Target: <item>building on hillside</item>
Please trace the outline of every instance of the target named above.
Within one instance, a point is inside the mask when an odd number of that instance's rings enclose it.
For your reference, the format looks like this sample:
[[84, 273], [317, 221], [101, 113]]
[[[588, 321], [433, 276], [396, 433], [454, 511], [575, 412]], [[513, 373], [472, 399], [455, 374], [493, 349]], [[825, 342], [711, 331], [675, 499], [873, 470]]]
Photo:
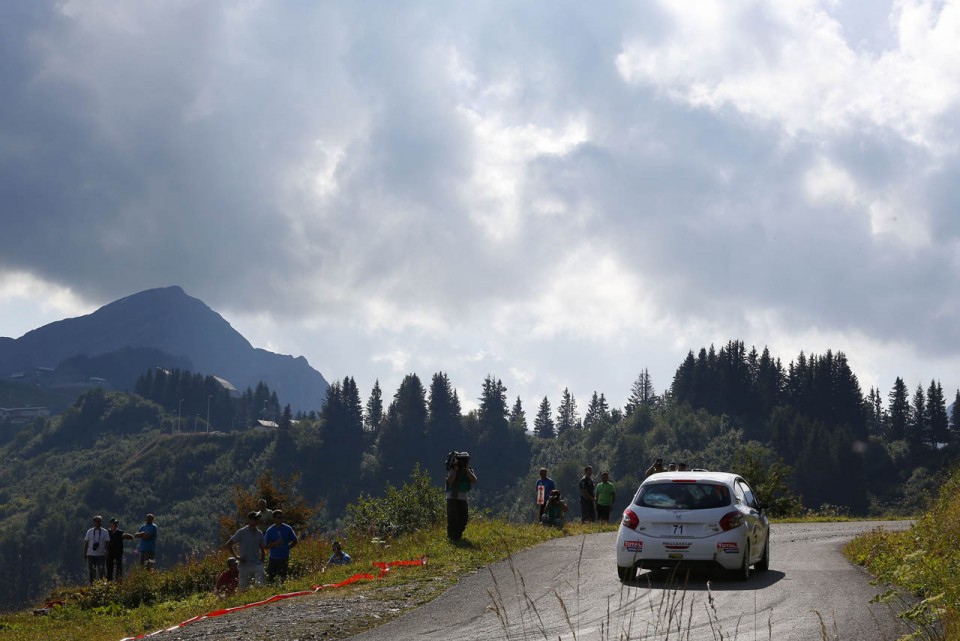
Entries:
[[279, 425], [273, 421], [259, 419], [254, 422], [252, 429], [259, 432], [266, 432], [279, 429]]
[[229, 393], [231, 399], [237, 399], [241, 398], [241, 394], [239, 390], [229, 381], [223, 378], [217, 376], [213, 376], [214, 380], [218, 383], [221, 388]]

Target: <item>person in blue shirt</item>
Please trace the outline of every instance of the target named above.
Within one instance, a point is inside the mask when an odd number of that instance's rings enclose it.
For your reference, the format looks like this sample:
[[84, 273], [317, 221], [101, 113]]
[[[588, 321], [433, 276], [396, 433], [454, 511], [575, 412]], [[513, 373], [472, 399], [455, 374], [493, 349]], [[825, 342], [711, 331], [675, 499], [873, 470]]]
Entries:
[[273, 524], [266, 531], [264, 535], [264, 547], [269, 550], [268, 564], [266, 570], [267, 579], [272, 582], [278, 579], [282, 581], [288, 577], [290, 550], [298, 544], [298, 537], [291, 526], [283, 522], [283, 512], [279, 509], [272, 511]]
[[352, 558], [342, 548], [340, 541], [334, 541], [332, 545], [333, 553], [332, 555], [321, 571], [325, 572], [330, 565], [344, 565], [352, 563]]
[[140, 565], [150, 567], [155, 563], [156, 549], [156, 543], [158, 532], [158, 528], [154, 521], [154, 515], [148, 513], [145, 518], [145, 523], [140, 526], [134, 536], [139, 541]]
[[537, 523], [541, 522], [544, 512], [546, 504], [555, 488], [555, 482], [547, 476], [548, 472], [547, 468], [540, 468], [539, 473], [540, 477], [536, 483], [536, 497], [538, 509]]

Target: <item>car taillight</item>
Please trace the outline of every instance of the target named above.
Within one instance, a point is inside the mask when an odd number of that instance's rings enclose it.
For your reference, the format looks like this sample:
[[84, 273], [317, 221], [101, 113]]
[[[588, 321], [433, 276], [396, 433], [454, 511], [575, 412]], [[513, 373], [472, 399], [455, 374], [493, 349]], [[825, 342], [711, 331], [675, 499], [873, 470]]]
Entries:
[[719, 524], [723, 531], [727, 531], [741, 526], [744, 521], [743, 515], [738, 511], [732, 511], [721, 517]]
[[622, 521], [622, 525], [630, 529], [635, 530], [639, 524], [639, 519], [637, 515], [629, 509], [625, 509], [623, 513]]

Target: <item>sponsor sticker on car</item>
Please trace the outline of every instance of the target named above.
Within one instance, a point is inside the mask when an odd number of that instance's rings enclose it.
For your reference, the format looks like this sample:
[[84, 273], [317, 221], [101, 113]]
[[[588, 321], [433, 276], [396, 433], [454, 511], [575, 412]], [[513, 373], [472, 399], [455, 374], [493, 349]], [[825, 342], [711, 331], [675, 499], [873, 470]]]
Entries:
[[638, 552], [642, 552], [643, 542], [639, 540], [625, 540], [624, 543], [624, 547], [627, 551]]
[[735, 554], [739, 552], [738, 542], [717, 542], [717, 550], [725, 552], [723, 553]]

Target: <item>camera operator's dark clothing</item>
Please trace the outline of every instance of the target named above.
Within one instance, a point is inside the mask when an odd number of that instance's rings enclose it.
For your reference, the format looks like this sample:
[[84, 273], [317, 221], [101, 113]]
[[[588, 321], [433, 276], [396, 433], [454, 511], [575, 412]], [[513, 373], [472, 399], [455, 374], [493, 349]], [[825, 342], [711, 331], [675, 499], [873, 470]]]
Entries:
[[446, 489], [447, 513], [447, 535], [450, 540], [455, 541], [460, 540], [467, 525], [469, 514], [467, 499], [471, 486], [470, 470], [460, 465], [455, 472], [455, 477], [452, 483], [448, 481]]
[[447, 499], [447, 537], [452, 541], [457, 541], [462, 539], [463, 533], [467, 525], [469, 516], [468, 504], [466, 500], [456, 499]]

